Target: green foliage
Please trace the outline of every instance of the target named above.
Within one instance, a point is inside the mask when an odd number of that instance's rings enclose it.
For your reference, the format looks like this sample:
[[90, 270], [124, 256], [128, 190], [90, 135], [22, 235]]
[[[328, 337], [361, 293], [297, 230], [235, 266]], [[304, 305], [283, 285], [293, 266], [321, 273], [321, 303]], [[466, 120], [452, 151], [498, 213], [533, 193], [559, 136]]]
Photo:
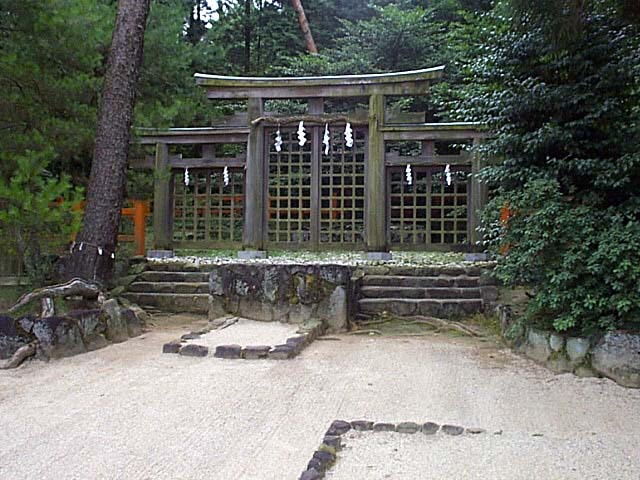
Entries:
[[[527, 284], [534, 288], [535, 296], [527, 308], [527, 321], [555, 327], [558, 331], [579, 330], [587, 333], [640, 323], [640, 204], [637, 187], [640, 181], [639, 79], [640, 51], [638, 26], [627, 23], [607, 0], [588, 3], [581, 14], [579, 29], [570, 28], [571, 42], [559, 41], [546, 16], [504, 15], [508, 6], [503, 4], [481, 21], [495, 32], [493, 42], [485, 44], [483, 56], [466, 63], [468, 85], [456, 92], [458, 118], [482, 121], [497, 135], [477, 153], [499, 161], [483, 170], [483, 177], [495, 188], [495, 197], [487, 209], [484, 230], [488, 247], [497, 254], [508, 247], [508, 255], [501, 259], [497, 273], [507, 285]], [[498, 221], [498, 211], [506, 203], [514, 213], [505, 226]]]
[[58, 178], [51, 175], [46, 169], [53, 156], [52, 149], [37, 152], [28, 151], [11, 159], [17, 167], [8, 181], [0, 179], [0, 240], [4, 250], [18, 255], [23, 261], [26, 273], [32, 285], [39, 286], [46, 282], [50, 273], [54, 256], [77, 229], [79, 225], [79, 212], [72, 209], [81, 200], [81, 191], [71, 186], [69, 176], [63, 175]]
[[290, 65], [282, 69], [283, 73], [291, 75], [310, 74], [351, 74], [396, 71], [435, 66], [443, 60], [439, 55], [444, 25], [436, 21], [434, 10], [411, 5], [407, 0], [385, 6], [372, 6], [373, 17], [357, 21], [341, 20], [339, 32], [332, 48], [320, 52], [320, 55], [304, 55], [292, 60]]

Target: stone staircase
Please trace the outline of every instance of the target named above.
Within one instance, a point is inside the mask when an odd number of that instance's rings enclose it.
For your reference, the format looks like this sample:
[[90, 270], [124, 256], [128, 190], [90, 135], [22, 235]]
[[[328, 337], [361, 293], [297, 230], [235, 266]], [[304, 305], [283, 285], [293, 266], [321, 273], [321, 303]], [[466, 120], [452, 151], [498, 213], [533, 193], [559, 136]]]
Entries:
[[176, 266], [169, 264], [149, 263], [146, 270], [140, 274], [123, 295], [127, 299], [147, 309], [154, 309], [165, 312], [180, 313], [207, 313], [209, 306], [208, 297], [209, 287], [208, 282], [210, 273], [199, 271], [196, 266], [191, 267], [182, 265], [180, 271], [171, 271]]
[[[494, 281], [487, 274], [488, 270], [475, 266], [415, 266], [372, 266], [364, 269], [364, 274], [354, 287], [356, 309], [354, 321], [363, 321], [384, 313], [399, 316], [423, 315], [444, 318], [456, 318], [483, 312], [488, 305], [497, 299], [498, 291]], [[209, 309], [209, 267], [177, 263], [162, 263], [148, 262], [144, 269], [128, 287], [123, 297], [147, 309], [175, 313], [207, 313]]]
[[365, 273], [361, 283], [356, 320], [365, 320], [384, 313], [399, 316], [423, 315], [444, 318], [453, 318], [482, 312], [487, 304], [496, 300], [498, 292], [493, 280], [479, 267], [426, 267], [409, 268], [390, 269], [382, 274]]

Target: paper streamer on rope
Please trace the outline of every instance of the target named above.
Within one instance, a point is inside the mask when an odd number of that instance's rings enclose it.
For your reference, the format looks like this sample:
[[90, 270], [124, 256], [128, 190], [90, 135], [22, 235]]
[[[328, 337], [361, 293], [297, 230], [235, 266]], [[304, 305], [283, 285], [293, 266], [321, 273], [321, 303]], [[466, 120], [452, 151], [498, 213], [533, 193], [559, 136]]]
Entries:
[[188, 167], [186, 167], [184, 173], [184, 182], [185, 186], [189, 186], [190, 179], [189, 176], [189, 172]]
[[223, 177], [224, 185], [227, 186], [229, 185], [229, 173], [228, 168], [226, 165], [223, 170]]
[[349, 122], [347, 122], [345, 128], [344, 134], [345, 144], [347, 148], [351, 148], [353, 145], [353, 131]]
[[413, 182], [411, 165], [409, 164], [407, 164], [405, 171], [405, 173], [406, 181], [408, 185], [412, 185]]
[[274, 145], [276, 152], [281, 152], [282, 148], [282, 139], [281, 135], [280, 128], [278, 127], [275, 138]]
[[73, 241], [70, 248], [70, 253], [73, 253], [73, 251], [75, 247], [76, 244], [75, 241]]
[[97, 247], [97, 249], [99, 256], [102, 256], [103, 254], [103, 249], [101, 247]]
[[79, 247], [79, 251], [82, 251], [83, 249], [84, 244], [85, 243], [81, 242]]
[[326, 122], [325, 127], [323, 141], [323, 145], [325, 146], [324, 150], [324, 154], [327, 155], [329, 154], [330, 142], [330, 134], [328, 124]]
[[450, 186], [452, 182], [452, 177], [451, 173], [450, 166], [451, 165], [447, 164], [444, 171], [445, 175], [445, 178], [447, 186]]
[[305, 130], [303, 121], [300, 121], [298, 127], [297, 133], [299, 146], [303, 146], [306, 144], [307, 140], [305, 133]]
[[111, 258], [114, 259], [115, 259], [115, 252], [112, 252], [111, 254]]

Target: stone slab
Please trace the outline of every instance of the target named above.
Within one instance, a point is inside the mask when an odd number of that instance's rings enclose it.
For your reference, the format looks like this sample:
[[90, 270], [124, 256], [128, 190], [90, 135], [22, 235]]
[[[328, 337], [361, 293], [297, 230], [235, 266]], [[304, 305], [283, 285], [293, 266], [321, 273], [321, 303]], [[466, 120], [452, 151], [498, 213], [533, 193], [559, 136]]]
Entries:
[[387, 261], [392, 260], [393, 257], [391, 252], [366, 252], [366, 254], [365, 258], [370, 261]]
[[237, 252], [237, 258], [243, 260], [264, 259], [268, 258], [268, 251], [250, 250], [241, 250]]
[[148, 250], [147, 253], [147, 258], [160, 259], [173, 258], [175, 253], [171, 250]]

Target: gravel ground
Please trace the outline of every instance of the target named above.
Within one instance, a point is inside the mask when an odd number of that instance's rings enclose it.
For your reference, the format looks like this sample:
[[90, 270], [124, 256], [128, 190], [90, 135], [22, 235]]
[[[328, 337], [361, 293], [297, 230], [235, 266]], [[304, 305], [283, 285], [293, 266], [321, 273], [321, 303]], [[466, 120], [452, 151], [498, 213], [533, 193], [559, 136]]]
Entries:
[[260, 322], [241, 318], [234, 324], [220, 330], [214, 330], [196, 339], [186, 342], [209, 346], [211, 356], [218, 345], [233, 344], [237, 344], [242, 346], [273, 345], [282, 344], [286, 342], [287, 338], [295, 335], [300, 326], [298, 325], [286, 324], [278, 322]]
[[342, 480], [365, 479], [369, 480], [408, 479], [476, 480], [495, 479], [595, 480], [606, 479], [638, 479], [638, 444], [616, 441], [615, 436], [609, 435], [605, 441], [602, 434], [537, 436], [522, 432], [507, 432], [500, 435], [488, 434], [453, 437], [442, 434], [429, 436], [419, 433], [412, 435], [387, 432], [351, 432], [343, 436], [344, 449], [340, 453], [335, 467], [328, 472], [326, 480]]
[[[14, 371], [0, 371], [0, 479], [297, 479], [332, 420], [431, 421], [503, 431], [502, 436], [488, 435], [484, 438], [400, 439], [408, 446], [390, 456], [389, 445], [377, 445], [381, 440], [354, 439], [337, 465], [333, 478], [397, 478], [401, 479], [438, 478], [585, 478], [638, 479], [640, 442], [640, 391], [624, 389], [607, 380], [557, 376], [488, 343], [451, 338], [358, 338], [340, 335], [336, 341], [316, 341], [294, 360], [253, 362], [183, 357], [161, 353], [161, 344], [179, 336], [186, 328], [164, 325], [138, 338], [105, 349], [45, 364], [34, 362]], [[363, 476], [362, 464], [370, 465]]]

